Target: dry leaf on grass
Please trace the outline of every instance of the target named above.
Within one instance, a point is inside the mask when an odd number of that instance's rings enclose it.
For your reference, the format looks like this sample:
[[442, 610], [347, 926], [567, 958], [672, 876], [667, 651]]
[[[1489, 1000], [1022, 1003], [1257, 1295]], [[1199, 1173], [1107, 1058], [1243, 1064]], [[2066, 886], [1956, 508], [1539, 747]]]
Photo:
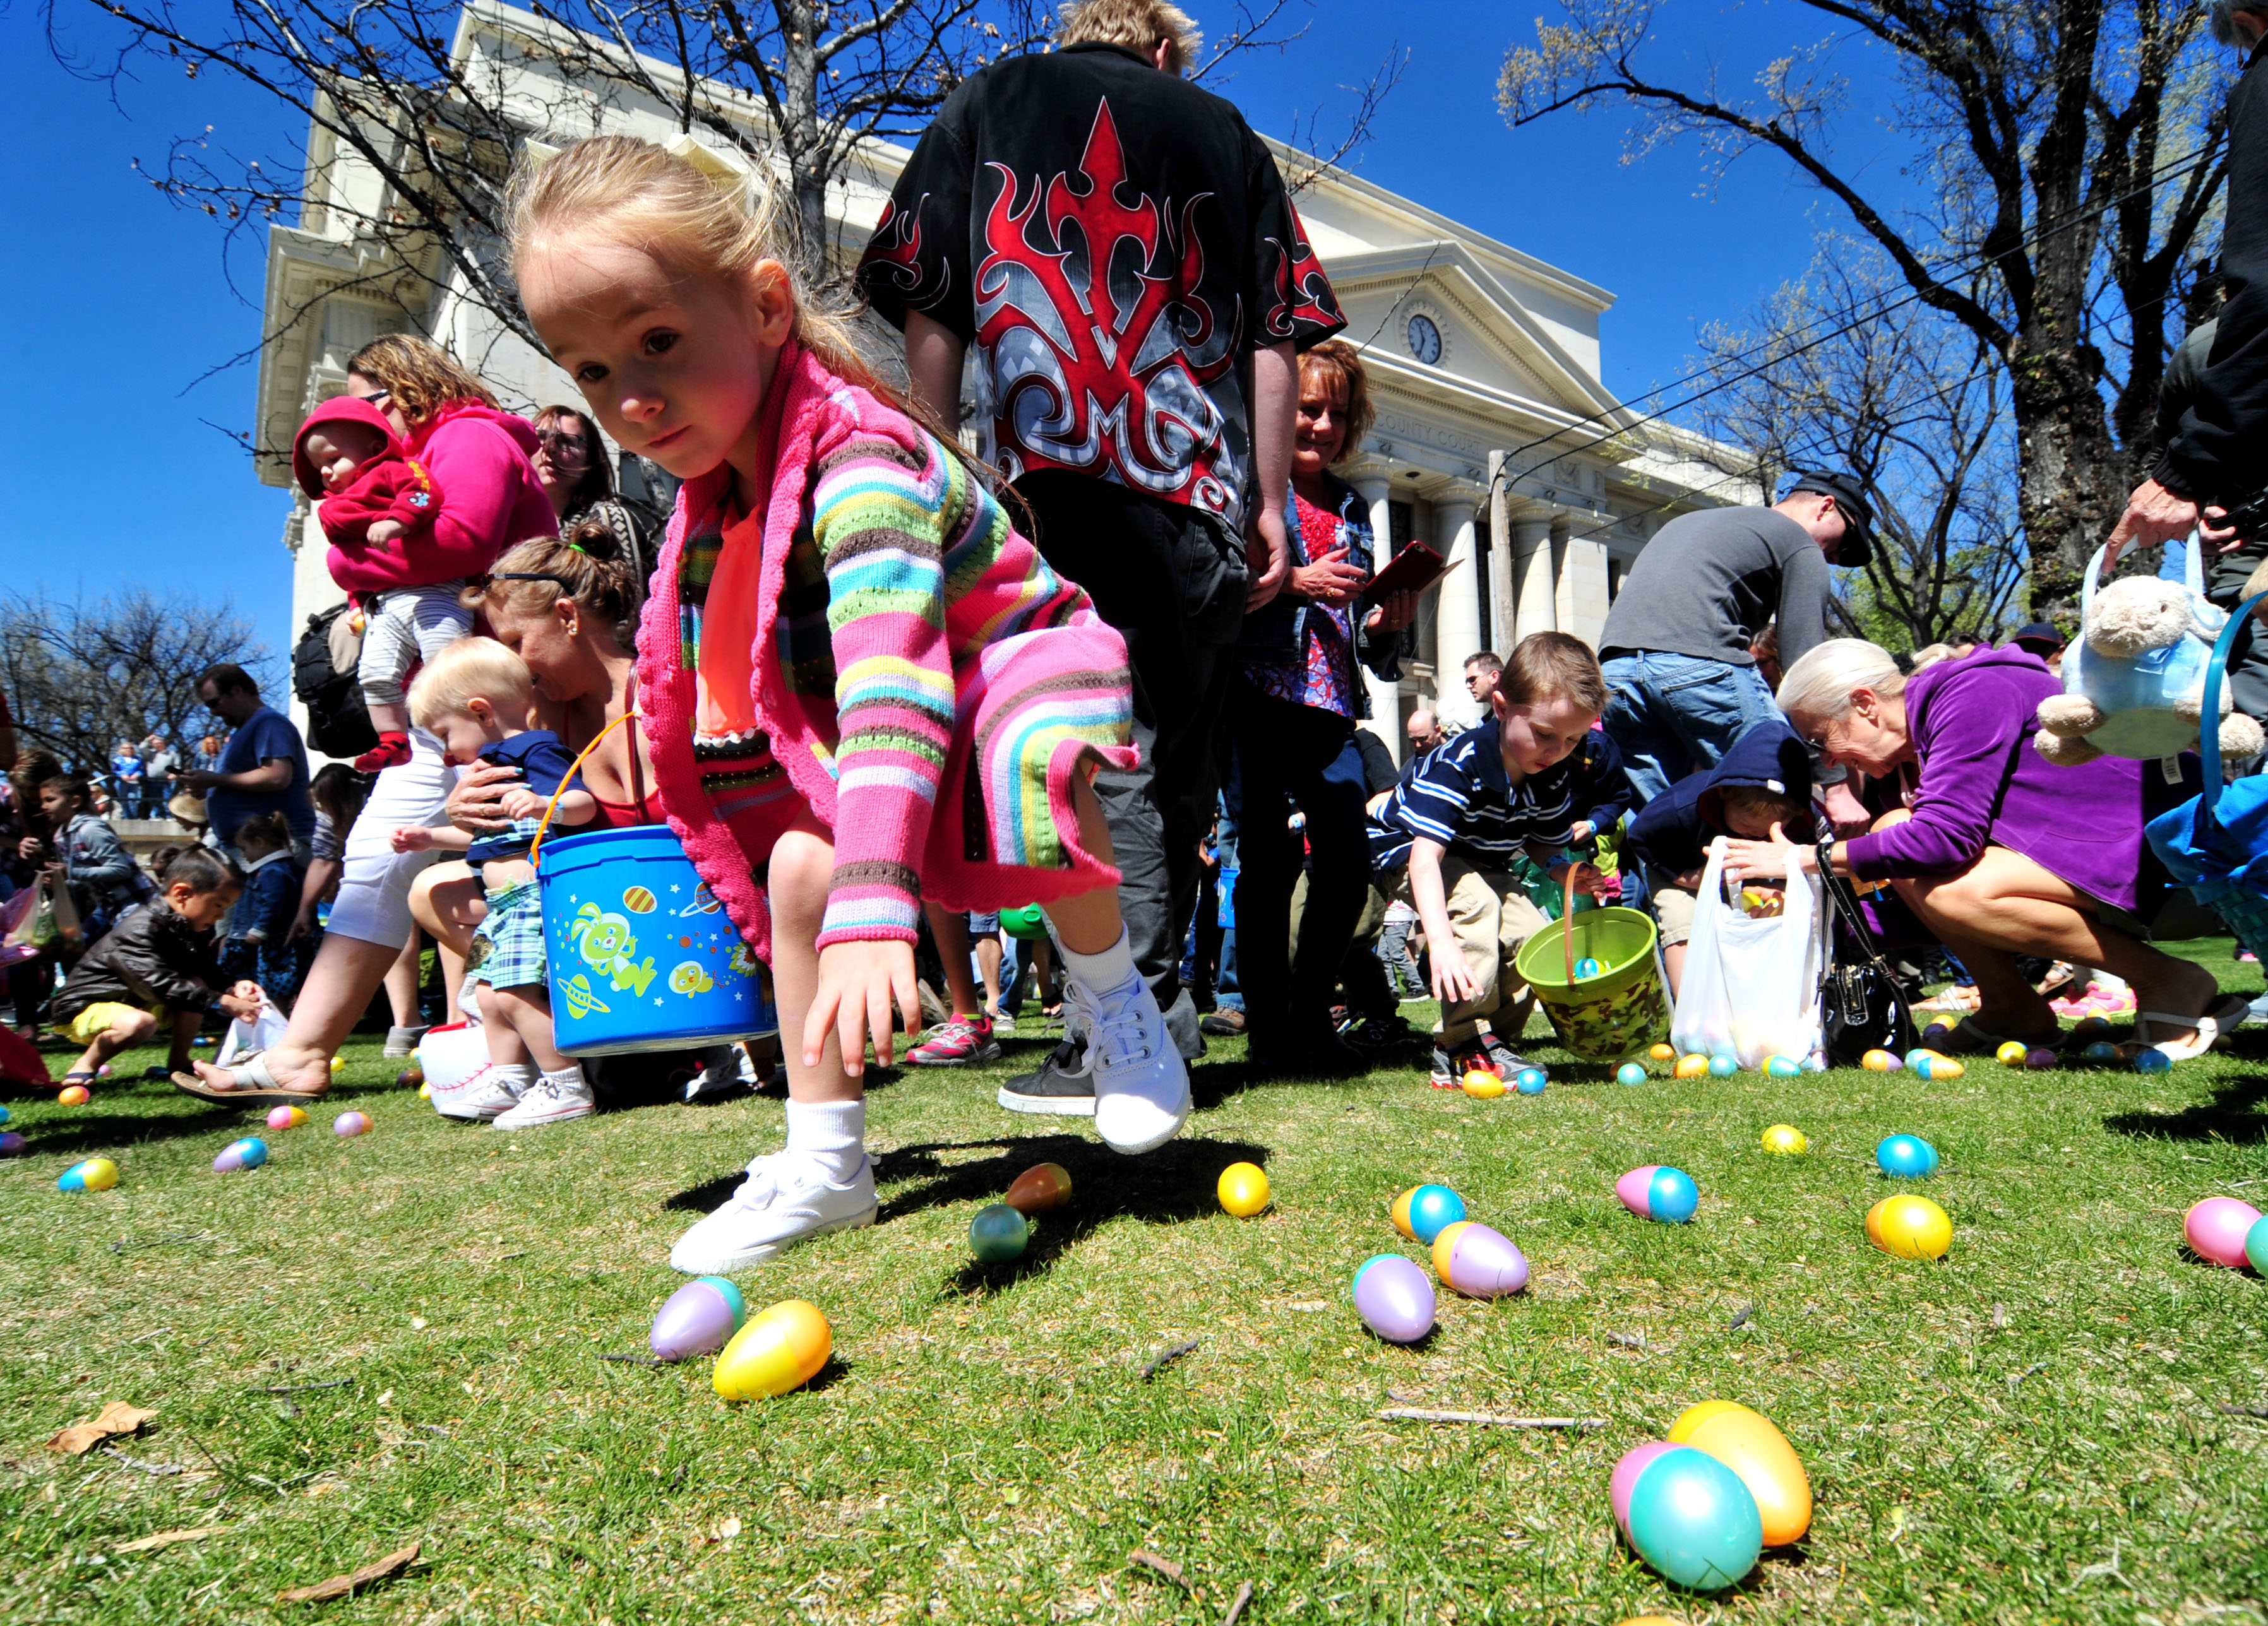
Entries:
[[122, 1402], [113, 1401], [94, 1418], [62, 1430], [48, 1442], [48, 1449], [74, 1454], [84, 1454], [106, 1438], [133, 1433], [156, 1414], [155, 1409], [138, 1409]]
[[180, 1542], [199, 1540], [226, 1531], [232, 1527], [226, 1524], [217, 1524], [205, 1527], [173, 1530], [157, 1534], [116, 1547], [113, 1551], [122, 1554], [157, 1549]]
[[419, 1556], [420, 1544], [414, 1542], [350, 1573], [335, 1576], [311, 1586], [287, 1590], [278, 1593], [279, 1600], [293, 1602], [329, 1600], [348, 1595], [373, 1582], [398, 1575]]

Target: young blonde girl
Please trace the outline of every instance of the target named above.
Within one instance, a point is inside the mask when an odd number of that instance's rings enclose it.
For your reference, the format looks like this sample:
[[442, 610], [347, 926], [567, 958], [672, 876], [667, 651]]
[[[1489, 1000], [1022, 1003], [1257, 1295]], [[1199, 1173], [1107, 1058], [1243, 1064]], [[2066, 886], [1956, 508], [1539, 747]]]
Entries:
[[890, 1061], [893, 1008], [917, 1028], [912, 952], [921, 898], [977, 911], [1039, 901], [1064, 948], [1094, 1071], [1097, 1132], [1120, 1151], [1150, 1151], [1176, 1134], [1189, 1110], [1188, 1075], [1128, 950], [1106, 828], [1087, 779], [1101, 762], [1130, 765], [1129, 681], [1123, 642], [1011, 526], [963, 456], [920, 425], [858, 358], [844, 329], [814, 309], [769, 247], [760, 208], [654, 145], [614, 136], [578, 143], [518, 179], [512, 253], [522, 298], [537, 330], [614, 440], [684, 479], [639, 633], [639, 681], [664, 806], [688, 855], [774, 975], [790, 1064], [786, 1151], [755, 1159], [733, 1200], [679, 1240], [672, 1264], [696, 1275], [763, 1261], [803, 1237], [871, 1223], [877, 1209], [864, 1144], [864, 1047]]

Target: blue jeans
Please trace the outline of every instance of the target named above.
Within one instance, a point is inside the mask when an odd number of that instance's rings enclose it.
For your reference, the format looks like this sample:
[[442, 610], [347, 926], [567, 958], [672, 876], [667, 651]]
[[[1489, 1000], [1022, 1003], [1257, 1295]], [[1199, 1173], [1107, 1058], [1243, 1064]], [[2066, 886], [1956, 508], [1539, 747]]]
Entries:
[[1692, 772], [1713, 766], [1749, 729], [1778, 715], [1771, 692], [1754, 667], [1679, 654], [1646, 651], [1609, 658], [1602, 667], [1610, 694], [1603, 717], [1605, 729], [1621, 754], [1625, 771], [1641, 806]]

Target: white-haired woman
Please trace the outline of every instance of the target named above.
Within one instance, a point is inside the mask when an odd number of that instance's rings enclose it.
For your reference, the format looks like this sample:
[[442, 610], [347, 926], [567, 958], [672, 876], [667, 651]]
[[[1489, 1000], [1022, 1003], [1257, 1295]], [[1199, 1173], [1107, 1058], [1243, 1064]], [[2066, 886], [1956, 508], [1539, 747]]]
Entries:
[[2162, 888], [2144, 882], [2145, 765], [2108, 756], [2073, 769], [2051, 765], [2031, 747], [2039, 701], [2061, 687], [2036, 657], [2015, 649], [1984, 649], [1904, 676], [1889, 653], [1865, 640], [1837, 639], [1815, 646], [1786, 673], [1777, 703], [1828, 762], [1904, 783], [1906, 808], [1883, 818], [1868, 835], [1815, 850], [1781, 841], [1730, 842], [1727, 862], [1748, 875], [1770, 876], [1830, 863], [1837, 875], [1890, 881], [1902, 899], [1976, 976], [1982, 1005], [1956, 1028], [1948, 1048], [1986, 1051], [2007, 1041], [2048, 1041], [2060, 1032], [2055, 1014], [2015, 964], [2021, 954], [2104, 968], [2134, 986], [2141, 1012], [2137, 1035], [2179, 1060], [2203, 1054], [2243, 1019], [2245, 1000], [2222, 997], [2210, 971], [2148, 945], [2144, 915], [2154, 910]]

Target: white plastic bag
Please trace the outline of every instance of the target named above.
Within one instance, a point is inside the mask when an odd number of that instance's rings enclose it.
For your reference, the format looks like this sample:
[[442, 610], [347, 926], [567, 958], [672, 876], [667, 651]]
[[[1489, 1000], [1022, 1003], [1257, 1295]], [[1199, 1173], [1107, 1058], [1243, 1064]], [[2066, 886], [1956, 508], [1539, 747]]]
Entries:
[[1821, 1047], [1819, 987], [1824, 967], [1823, 894], [1806, 874], [1793, 872], [1786, 879], [1786, 910], [1777, 916], [1755, 920], [1727, 902], [1724, 894], [1725, 840], [1714, 841], [1697, 892], [1672, 1026], [1671, 1041], [1680, 1054], [1733, 1057], [1742, 1068], [1759, 1069], [1773, 1056], [1801, 1063]]
[[233, 1019], [225, 1036], [213, 1064], [225, 1068], [245, 1055], [262, 1051], [284, 1040], [288, 1024], [286, 1019], [261, 989], [261, 1002], [254, 1018], [249, 1022], [240, 1018]]

